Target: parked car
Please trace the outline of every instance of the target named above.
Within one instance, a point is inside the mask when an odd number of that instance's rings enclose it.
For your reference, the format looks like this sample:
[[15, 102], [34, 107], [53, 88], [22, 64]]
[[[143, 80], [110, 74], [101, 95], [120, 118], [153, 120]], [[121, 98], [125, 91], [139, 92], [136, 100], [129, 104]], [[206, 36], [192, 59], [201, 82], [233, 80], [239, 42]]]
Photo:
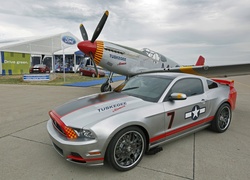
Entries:
[[176, 73], [150, 73], [148, 74], [142, 74], [132, 77], [116, 88], [112, 92], [96, 94], [76, 99], [55, 108], [49, 112], [50, 118], [47, 123], [47, 129], [53, 144], [57, 152], [71, 162], [86, 165], [100, 165], [107, 161], [114, 168], [120, 171], [127, 171], [137, 166], [145, 153], [149, 154], [153, 154], [161, 151], [162, 144], [183, 136], [187, 135], [208, 127], [214, 131], [220, 133], [225, 132], [229, 127], [235, 105], [237, 93], [234, 87], [234, 81], [215, 79], [209, 79], [204, 77], [186, 74]]
[[29, 69], [30, 74], [31, 73], [50, 73], [50, 68], [44, 64], [37, 64], [33, 66]]
[[[79, 69], [79, 72], [81, 76], [86, 76], [97, 77], [96, 72], [94, 67], [90, 66], [85, 66], [87, 67], [83, 67]], [[99, 77], [104, 77], [105, 75], [105, 73], [102, 69], [98, 68], [98, 71]]]

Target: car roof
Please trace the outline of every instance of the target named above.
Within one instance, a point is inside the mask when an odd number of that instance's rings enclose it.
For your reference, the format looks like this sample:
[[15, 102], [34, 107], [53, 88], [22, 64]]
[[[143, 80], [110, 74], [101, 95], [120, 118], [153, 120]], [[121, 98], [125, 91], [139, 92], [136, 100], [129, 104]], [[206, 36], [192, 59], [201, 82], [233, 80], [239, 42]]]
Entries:
[[165, 72], [155, 72], [151, 73], [145, 73], [139, 74], [137, 75], [148, 76], [157, 76], [168, 77], [174, 79], [178, 77], [178, 78], [185, 77], [200, 77], [200, 78], [203, 76], [192, 75], [194, 74], [181, 73]]
[[37, 65], [33, 65], [36, 66], [47, 66], [44, 64], [35, 64]]

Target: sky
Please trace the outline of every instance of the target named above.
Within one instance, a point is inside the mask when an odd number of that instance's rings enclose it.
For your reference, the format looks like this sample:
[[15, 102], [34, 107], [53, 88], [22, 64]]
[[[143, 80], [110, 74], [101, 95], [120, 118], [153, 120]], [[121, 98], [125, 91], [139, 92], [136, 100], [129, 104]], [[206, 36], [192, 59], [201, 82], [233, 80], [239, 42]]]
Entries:
[[90, 39], [105, 10], [109, 10], [109, 17], [98, 39], [116, 43], [138, 49], [147, 48], [154, 50], [183, 65], [194, 64], [200, 55], [204, 56], [208, 65], [250, 63], [250, 0], [145, 0], [41, 0], [1, 0], [0, 13], [0, 44], [10, 40], [34, 36], [47, 36], [69, 31], [80, 39], [79, 23], [83, 23], [88, 33]]

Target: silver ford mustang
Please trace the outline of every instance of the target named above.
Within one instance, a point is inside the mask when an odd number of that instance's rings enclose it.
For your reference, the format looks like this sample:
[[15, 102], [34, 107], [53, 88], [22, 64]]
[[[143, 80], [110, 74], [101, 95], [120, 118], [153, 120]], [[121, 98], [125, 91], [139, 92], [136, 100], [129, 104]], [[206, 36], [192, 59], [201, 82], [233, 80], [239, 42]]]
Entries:
[[217, 132], [221, 133], [227, 130], [231, 121], [231, 112], [235, 107], [237, 93], [234, 87], [234, 82], [229, 80], [213, 79], [192, 75], [177, 73], [148, 73], [135, 76], [126, 81], [111, 92], [91, 95], [73, 100], [54, 109], [49, 112], [50, 118], [47, 124], [47, 129], [53, 144], [57, 152], [71, 162], [88, 165], [101, 165], [106, 161], [114, 168], [120, 171], [127, 171], [137, 166], [144, 154], [154, 154], [162, 150], [161, 145], [172, 140], [208, 127]]

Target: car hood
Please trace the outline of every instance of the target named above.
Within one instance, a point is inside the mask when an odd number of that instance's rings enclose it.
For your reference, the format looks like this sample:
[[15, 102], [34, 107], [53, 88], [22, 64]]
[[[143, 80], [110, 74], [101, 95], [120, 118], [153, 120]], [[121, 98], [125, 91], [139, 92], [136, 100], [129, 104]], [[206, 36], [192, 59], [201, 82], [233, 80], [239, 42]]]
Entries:
[[136, 109], [136, 108], [146, 106], [153, 103], [145, 101], [135, 97], [126, 95], [121, 93], [112, 92], [100, 94], [79, 98], [67, 103], [60, 106], [55, 109], [54, 110], [63, 122], [68, 126], [78, 128], [82, 128], [90, 124], [97, 123], [109, 117], [116, 115], [120, 113], [124, 113], [126, 111]]

